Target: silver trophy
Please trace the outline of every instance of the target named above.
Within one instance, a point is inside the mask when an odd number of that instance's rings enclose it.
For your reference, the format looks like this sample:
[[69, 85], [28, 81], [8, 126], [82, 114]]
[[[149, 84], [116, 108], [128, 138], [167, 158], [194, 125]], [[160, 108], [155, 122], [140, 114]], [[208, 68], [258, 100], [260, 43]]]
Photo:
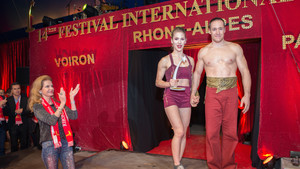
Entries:
[[[182, 62], [185, 62], [187, 59], [185, 55], [184, 55], [179, 63], [176, 68], [174, 72], [173, 77], [172, 79], [176, 80], [178, 70]], [[179, 91], [183, 91], [186, 89], [182, 87], [170, 87], [171, 90]]]

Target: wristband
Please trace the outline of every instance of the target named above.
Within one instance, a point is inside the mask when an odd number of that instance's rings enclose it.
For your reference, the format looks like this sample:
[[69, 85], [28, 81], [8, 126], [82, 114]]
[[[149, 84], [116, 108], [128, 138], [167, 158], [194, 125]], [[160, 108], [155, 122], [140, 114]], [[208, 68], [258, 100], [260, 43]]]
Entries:
[[72, 103], [70, 104], [75, 104], [75, 100], [70, 102]]

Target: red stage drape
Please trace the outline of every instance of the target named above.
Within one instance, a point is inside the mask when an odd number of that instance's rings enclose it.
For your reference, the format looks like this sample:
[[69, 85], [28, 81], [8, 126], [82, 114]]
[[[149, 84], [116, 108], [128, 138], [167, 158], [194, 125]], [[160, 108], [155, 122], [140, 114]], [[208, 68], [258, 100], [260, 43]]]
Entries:
[[[244, 134], [249, 133], [252, 131], [253, 125], [253, 119], [254, 117], [256, 92], [258, 76], [258, 63], [260, 56], [261, 45], [259, 40], [255, 40], [257, 41], [253, 41], [241, 43], [241, 46], [243, 49], [244, 54], [247, 61], [248, 66], [251, 76], [251, 92], [250, 103], [250, 107], [248, 112], [244, 114], [241, 111], [240, 115], [238, 131], [239, 137]], [[241, 75], [239, 71], [237, 71], [238, 83], [238, 89], [239, 103], [244, 94], [243, 86], [242, 83], [242, 79]], [[238, 108], [243, 109], [243, 106]]]
[[[109, 31], [98, 34], [91, 34], [74, 38], [67, 38], [58, 40], [58, 35], [49, 36], [47, 41], [39, 43], [35, 41], [37, 34], [30, 34], [31, 45], [30, 52], [30, 79], [32, 81], [39, 76], [46, 74], [52, 77], [54, 86], [57, 93], [62, 86], [68, 94], [72, 86], [75, 87], [79, 82], [80, 90], [75, 99], [78, 112], [78, 120], [71, 120], [71, 126], [75, 136], [75, 140], [76, 144], [86, 150], [103, 150], [108, 148], [119, 149], [121, 140], [125, 140], [130, 146], [130, 139], [127, 116], [127, 108], [128, 58], [127, 41], [122, 39], [124, 31], [116, 30], [113, 34]], [[88, 61], [89, 57], [94, 59]], [[78, 59], [73, 62], [74, 57]]]
[[[299, 70], [300, 56], [299, 43], [300, 23], [299, 21], [300, 15], [299, 11], [300, 1], [296, 0], [288, 3], [276, 3], [272, 5], [268, 4], [262, 7], [262, 58], [261, 91], [260, 128], [258, 142], [258, 153], [261, 159], [264, 159], [266, 154], [271, 154], [280, 157], [289, 157], [290, 151], [300, 151], [300, 102], [300, 74]], [[286, 41], [290, 41], [290, 46], [284, 43], [285, 35], [289, 37]], [[289, 39], [293, 37], [295, 39]]]
[[5, 90], [9, 88], [11, 83], [15, 81], [16, 79], [16, 68], [19, 67], [28, 67], [29, 65], [29, 39], [24, 39], [20, 40], [6, 43], [0, 44], [0, 64], [1, 62], [0, 71], [0, 88]]

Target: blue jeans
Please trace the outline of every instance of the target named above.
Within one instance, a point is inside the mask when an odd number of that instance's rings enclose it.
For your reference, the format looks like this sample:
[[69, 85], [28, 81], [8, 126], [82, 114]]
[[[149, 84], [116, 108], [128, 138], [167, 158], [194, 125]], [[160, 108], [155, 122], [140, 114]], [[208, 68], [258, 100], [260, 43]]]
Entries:
[[58, 167], [58, 160], [59, 158], [62, 164], [63, 168], [64, 169], [75, 169], [74, 157], [73, 156], [73, 151], [72, 147], [68, 147], [68, 144], [66, 140], [63, 139], [61, 140], [62, 146], [63, 147], [57, 148], [55, 150], [54, 146], [53, 141], [46, 141], [42, 143], [42, 158], [45, 165], [47, 169], [57, 169]]
[[6, 155], [5, 154], [5, 149], [4, 148], [6, 136], [6, 132], [4, 128], [4, 126], [0, 125], [0, 156]]

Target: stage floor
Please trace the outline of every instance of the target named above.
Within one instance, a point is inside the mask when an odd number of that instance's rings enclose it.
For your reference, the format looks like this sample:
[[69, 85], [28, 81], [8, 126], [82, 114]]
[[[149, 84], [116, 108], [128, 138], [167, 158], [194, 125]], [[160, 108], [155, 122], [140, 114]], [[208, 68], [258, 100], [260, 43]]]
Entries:
[[[144, 153], [130, 152], [118, 151], [112, 150], [110, 151], [105, 151], [101, 152], [94, 156], [76, 163], [76, 168], [102, 169], [154, 169], [152, 168], [159, 169], [173, 169], [173, 164], [172, 157], [168, 156], [160, 155], [148, 154]], [[188, 169], [197, 169], [201, 168], [206, 169], [206, 161], [202, 160], [185, 158], [182, 160], [182, 164]]]
[[[76, 169], [117, 169], [156, 169], [173, 169], [173, 163], [171, 155], [171, 140], [168, 140], [160, 142], [159, 146], [146, 153], [131, 152], [127, 151], [110, 150], [99, 152], [80, 151], [74, 154]], [[205, 129], [201, 126], [193, 126], [191, 129], [191, 134], [187, 139], [187, 143], [182, 162], [186, 169], [204, 169], [208, 168], [206, 164], [205, 145]], [[30, 148], [25, 150], [12, 153], [7, 152], [6, 156], [0, 158], [0, 169], [36, 169], [45, 168], [41, 158], [41, 150], [34, 148]], [[251, 165], [250, 154], [251, 150], [251, 146], [239, 143], [237, 146], [235, 153], [235, 159], [238, 169], [254, 169]], [[9, 151], [9, 146], [6, 141], [6, 150]], [[59, 168], [62, 168], [59, 162]]]
[[[97, 153], [93, 152], [79, 152], [75, 153], [75, 159], [76, 169], [154, 169], [172, 169], [172, 157], [170, 156], [141, 153], [126, 151], [108, 150]], [[15, 153], [11, 153], [6, 156], [0, 158], [0, 169], [36, 169], [45, 168], [40, 156], [41, 154], [41, 150], [31, 148], [29, 149], [20, 151]], [[197, 159], [184, 158], [181, 163], [188, 169], [207, 169], [206, 161]], [[63, 168], [60, 165], [59, 168]]]

